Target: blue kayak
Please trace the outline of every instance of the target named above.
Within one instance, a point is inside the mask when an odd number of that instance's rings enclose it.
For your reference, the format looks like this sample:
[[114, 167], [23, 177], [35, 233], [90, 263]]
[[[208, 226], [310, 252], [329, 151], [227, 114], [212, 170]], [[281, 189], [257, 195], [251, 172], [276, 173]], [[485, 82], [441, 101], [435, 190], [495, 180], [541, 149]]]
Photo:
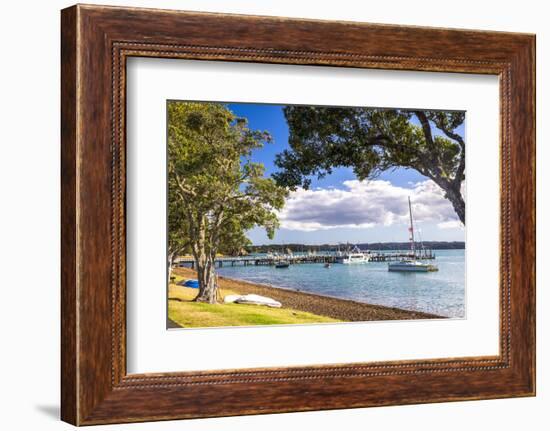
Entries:
[[193, 288], [199, 288], [199, 284], [198, 280], [194, 280], [190, 279], [191, 280], [187, 280], [183, 285], [183, 286]]

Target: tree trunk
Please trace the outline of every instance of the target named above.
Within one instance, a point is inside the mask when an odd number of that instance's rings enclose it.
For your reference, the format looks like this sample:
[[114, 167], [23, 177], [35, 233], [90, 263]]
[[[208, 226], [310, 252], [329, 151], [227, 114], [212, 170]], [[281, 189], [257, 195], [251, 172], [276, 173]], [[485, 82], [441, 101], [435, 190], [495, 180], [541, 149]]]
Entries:
[[193, 246], [193, 252], [195, 260], [197, 273], [197, 277], [199, 285], [199, 291], [198, 296], [194, 300], [198, 302], [204, 302], [213, 304], [217, 302], [217, 285], [215, 281], [215, 270], [214, 266], [215, 252], [212, 248], [207, 246], [206, 229], [207, 220], [204, 214], [200, 219], [200, 223], [198, 223], [198, 232], [197, 239]]
[[173, 268], [173, 265], [176, 254], [175, 252], [170, 252], [168, 256], [168, 284], [170, 284], [171, 276]]
[[202, 255], [196, 260], [197, 270], [197, 274], [199, 285], [199, 293], [195, 301], [200, 302], [204, 302], [213, 304], [217, 302], [217, 286], [214, 265], [214, 260], [209, 256]]
[[460, 188], [460, 184], [457, 188], [457, 186], [453, 184], [442, 189], [445, 191], [445, 196], [452, 204], [455, 211], [461, 222], [465, 225], [465, 203]]

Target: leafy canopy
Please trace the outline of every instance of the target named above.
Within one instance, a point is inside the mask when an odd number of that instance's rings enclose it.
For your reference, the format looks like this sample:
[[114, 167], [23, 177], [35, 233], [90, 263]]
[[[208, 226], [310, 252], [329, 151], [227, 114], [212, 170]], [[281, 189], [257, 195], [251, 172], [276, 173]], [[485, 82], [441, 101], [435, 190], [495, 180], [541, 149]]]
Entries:
[[[194, 255], [205, 254], [211, 257], [218, 251], [233, 252], [248, 244], [245, 232], [255, 226], [261, 226], [265, 228], [269, 236], [273, 237], [278, 221], [275, 210], [282, 209], [287, 190], [277, 185], [273, 179], [264, 177], [264, 165], [250, 161], [252, 151], [272, 141], [268, 132], [250, 130], [245, 119], [236, 117], [226, 106], [218, 103], [168, 102], [168, 143], [169, 221], [173, 217], [178, 222], [170, 227], [189, 237]], [[177, 216], [171, 212], [182, 214]]]
[[[380, 172], [400, 167], [412, 168], [435, 182], [446, 192], [446, 196], [452, 203], [460, 219], [464, 222], [464, 202], [459, 189], [465, 177], [465, 142], [456, 130], [464, 121], [464, 112], [428, 111], [352, 107], [348, 108], [301, 106], [287, 106], [283, 110], [289, 126], [289, 144], [291, 148], [277, 155], [275, 162], [281, 170], [273, 175], [278, 183], [294, 189], [299, 186], [309, 188], [313, 176], [320, 178], [331, 173], [335, 167], [350, 167], [360, 180], [376, 177]], [[442, 132], [436, 135], [432, 134], [432, 125]], [[419, 125], [414, 124], [413, 117], [418, 120]]]

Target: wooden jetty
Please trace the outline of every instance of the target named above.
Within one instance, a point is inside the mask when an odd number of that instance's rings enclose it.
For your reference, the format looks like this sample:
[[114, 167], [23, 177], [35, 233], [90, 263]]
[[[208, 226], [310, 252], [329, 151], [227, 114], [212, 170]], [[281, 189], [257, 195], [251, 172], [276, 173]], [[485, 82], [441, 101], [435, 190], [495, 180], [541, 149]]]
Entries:
[[[232, 266], [240, 265], [245, 266], [273, 266], [283, 259], [291, 264], [337, 263], [337, 254], [330, 252], [324, 252], [326, 253], [286, 255], [252, 256], [221, 256], [215, 259], [215, 263], [217, 267]], [[406, 259], [429, 260], [436, 258], [435, 253], [430, 249], [421, 249], [414, 252], [408, 251], [368, 252], [369, 262], [385, 262], [396, 261]], [[176, 260], [176, 266], [190, 267], [194, 269], [195, 263], [193, 259], [188, 257], [183, 257]]]

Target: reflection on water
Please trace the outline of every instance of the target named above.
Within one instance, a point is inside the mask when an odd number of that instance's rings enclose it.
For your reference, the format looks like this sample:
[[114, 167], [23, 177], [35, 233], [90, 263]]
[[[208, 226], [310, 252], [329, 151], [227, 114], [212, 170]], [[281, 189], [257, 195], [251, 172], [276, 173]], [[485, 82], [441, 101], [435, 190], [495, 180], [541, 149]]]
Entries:
[[216, 269], [220, 275], [254, 282], [369, 303], [427, 312], [449, 317], [465, 317], [465, 267], [464, 250], [436, 250], [437, 258], [433, 261], [439, 268], [438, 272], [418, 273], [388, 272], [386, 263], [369, 262], [365, 264], [349, 265], [335, 264], [328, 268], [324, 268], [323, 264], [312, 264], [292, 265], [284, 270], [269, 266], [227, 266]]

